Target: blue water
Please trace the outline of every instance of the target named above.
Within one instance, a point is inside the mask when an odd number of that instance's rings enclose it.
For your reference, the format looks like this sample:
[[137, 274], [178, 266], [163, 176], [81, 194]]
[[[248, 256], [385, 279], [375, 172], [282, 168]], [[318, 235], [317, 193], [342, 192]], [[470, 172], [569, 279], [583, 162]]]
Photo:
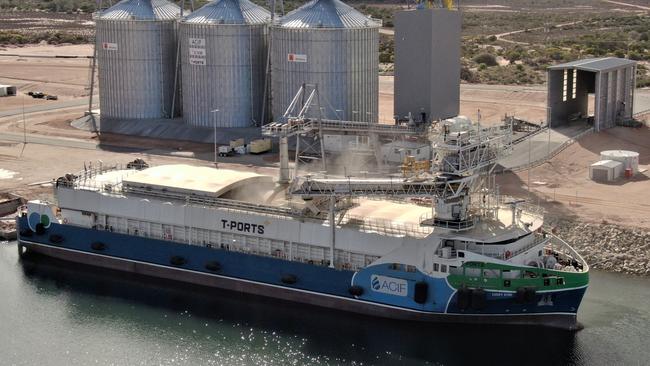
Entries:
[[650, 279], [595, 272], [578, 318], [585, 328], [578, 333], [534, 327], [435, 325], [384, 320], [210, 289], [201, 288], [86, 267], [41, 257], [32, 257], [19, 261], [15, 243], [2, 243], [0, 247], [0, 365], [359, 365], [452, 365], [469, 364], [610, 365], [614, 364], [647, 365], [650, 352]]

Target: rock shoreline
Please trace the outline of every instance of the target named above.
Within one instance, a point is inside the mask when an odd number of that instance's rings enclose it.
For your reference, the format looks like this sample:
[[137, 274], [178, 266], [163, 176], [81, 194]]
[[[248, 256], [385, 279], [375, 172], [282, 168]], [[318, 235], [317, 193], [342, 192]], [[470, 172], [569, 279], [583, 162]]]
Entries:
[[612, 272], [639, 275], [650, 276], [650, 230], [628, 227], [607, 223], [596, 224], [567, 221], [556, 221], [549, 224], [554, 230], [557, 235], [568, 243], [583, 256], [591, 268]]

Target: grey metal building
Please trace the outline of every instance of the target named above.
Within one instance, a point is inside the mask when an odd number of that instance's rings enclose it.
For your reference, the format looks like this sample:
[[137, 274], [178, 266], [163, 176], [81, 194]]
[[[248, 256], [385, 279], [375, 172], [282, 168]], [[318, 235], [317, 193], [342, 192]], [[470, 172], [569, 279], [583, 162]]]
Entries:
[[[378, 60], [379, 24], [338, 0], [313, 0], [283, 17], [271, 29], [272, 109], [273, 117], [277, 119], [283, 115], [302, 84], [318, 84], [324, 118], [376, 122], [378, 118]], [[313, 117], [319, 111], [309, 111]]]
[[[266, 52], [267, 26], [271, 18], [270, 12], [248, 0], [214, 0], [181, 20], [179, 33], [181, 49], [182, 86], [183, 100], [183, 120], [190, 125], [208, 127], [248, 127], [261, 124], [266, 60]], [[220, 111], [212, 113], [216, 108]]]
[[17, 94], [17, 90], [16, 86], [8, 85], [0, 85], [0, 97], [9, 96], [16, 96]]
[[585, 59], [552, 66], [547, 69], [547, 120], [553, 127], [575, 120], [582, 120], [589, 117], [589, 94], [594, 94], [593, 117], [594, 131], [615, 127], [617, 122], [632, 119], [636, 69], [636, 62], [631, 60], [611, 57]]
[[172, 100], [175, 92], [174, 85], [176, 54], [176, 40], [177, 20], [180, 15], [180, 8], [171, 2], [163, 0], [123, 0], [106, 10], [96, 15], [96, 47], [98, 66], [100, 101], [102, 120], [113, 119], [133, 119], [168, 118], [174, 116], [171, 110]]
[[461, 15], [458, 10], [437, 9], [421, 9], [396, 12], [394, 17], [395, 29], [395, 52], [394, 111], [397, 118], [405, 118], [410, 112], [415, 120], [421, 120], [422, 113], [426, 114], [425, 118], [429, 121], [457, 116], [459, 112], [460, 88], [460, 47]]

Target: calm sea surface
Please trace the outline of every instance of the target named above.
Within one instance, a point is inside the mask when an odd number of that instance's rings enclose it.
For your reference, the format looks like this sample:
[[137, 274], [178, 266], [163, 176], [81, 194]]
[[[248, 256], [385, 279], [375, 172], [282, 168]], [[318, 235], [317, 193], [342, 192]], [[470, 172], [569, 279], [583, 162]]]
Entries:
[[332, 364], [361, 365], [452, 365], [467, 364], [484, 365], [509, 364], [650, 365], [650, 279], [595, 272], [578, 317], [585, 328], [576, 332], [530, 327], [463, 326], [407, 323], [360, 316], [226, 292], [152, 280], [67, 263], [41, 257], [31, 257], [19, 262], [15, 243], [0, 242], [0, 365], [327, 365]]

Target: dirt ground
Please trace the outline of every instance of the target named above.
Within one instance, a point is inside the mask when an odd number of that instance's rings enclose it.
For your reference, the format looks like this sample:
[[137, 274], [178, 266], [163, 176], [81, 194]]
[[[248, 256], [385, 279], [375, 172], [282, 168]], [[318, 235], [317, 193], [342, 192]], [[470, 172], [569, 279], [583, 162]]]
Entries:
[[[509, 86], [474, 84], [461, 84], [460, 93], [460, 114], [477, 121], [480, 109], [481, 122], [485, 124], [499, 124], [505, 115], [513, 115], [534, 122], [545, 120], [546, 110], [546, 90], [544, 86]], [[380, 76], [379, 87], [379, 120], [383, 123], [392, 123], [394, 112], [393, 103], [394, 93], [393, 84], [394, 76]]]
[[[30, 45], [21, 47], [12, 47], [8, 46], [0, 47], [0, 83], [18, 86], [18, 96], [12, 97], [0, 98], [0, 111], [22, 108], [24, 102], [25, 107], [51, 104], [55, 101], [49, 101], [42, 99], [35, 99], [25, 95], [28, 91], [40, 91], [48, 94], [57, 95], [60, 102], [89, 96], [89, 81], [91, 60], [84, 56], [92, 56], [92, 45]], [[50, 58], [3, 56], [13, 54], [36, 56], [82, 56], [82, 58]]]
[[[82, 116], [87, 107], [81, 103], [53, 111], [36, 111], [27, 113], [24, 125], [22, 115], [0, 116], [0, 191], [9, 190], [35, 199], [40, 195], [48, 195], [51, 189], [34, 183], [45, 182], [66, 173], [82, 170], [84, 162], [97, 161], [125, 163], [139, 157], [155, 164], [182, 162], [199, 165], [211, 165], [213, 146], [180, 141], [159, 141], [136, 137], [105, 134], [99, 143], [96, 134], [71, 128], [68, 122]], [[587, 136], [571, 146], [547, 163], [530, 171], [531, 193], [527, 190], [528, 172], [500, 176], [498, 180], [503, 194], [526, 198], [543, 205], [553, 217], [578, 219], [582, 221], [599, 222], [603, 221], [650, 228], [650, 197], [646, 193], [650, 186], [647, 170], [632, 180], [622, 180], [612, 184], [601, 184], [590, 181], [588, 177], [588, 166], [598, 160], [599, 151], [609, 149], [626, 149], [641, 152], [640, 163], [643, 170], [650, 164], [650, 132], [647, 128], [641, 129], [616, 128], [608, 131]], [[86, 100], [89, 71], [87, 59], [68, 59], [0, 57], [0, 83], [18, 84], [20, 94], [29, 90], [38, 90], [59, 95], [60, 100], [55, 102], [24, 98], [26, 107]], [[538, 87], [461, 84], [461, 114], [476, 120], [479, 108], [483, 123], [498, 123], [506, 113], [533, 121], [544, 119], [546, 91], [543, 86]], [[16, 53], [38, 55], [89, 55], [93, 52], [89, 45], [75, 46], [36, 46], [0, 50], [0, 53]], [[223, 165], [240, 169], [260, 169], [274, 175], [277, 158], [274, 154], [258, 157], [229, 158]], [[393, 78], [383, 75], [380, 79], [380, 121], [391, 124], [393, 113]], [[50, 145], [2, 142], [2, 133], [20, 134], [24, 131], [32, 136], [48, 136]], [[22, 107], [23, 97], [0, 98], [0, 113]], [[66, 141], [86, 141], [85, 148], [66, 147]]]
[[[547, 209], [548, 215], [557, 218], [567, 218], [596, 223], [606, 222], [623, 225], [650, 228], [650, 197], [647, 193], [650, 188], [650, 129], [645, 127], [637, 129], [618, 127], [600, 133], [587, 135], [546, 163], [530, 171], [531, 190], [529, 195], [527, 187], [528, 171], [500, 176], [497, 181], [504, 193], [520, 197], [527, 197], [534, 203], [538, 202]], [[600, 159], [600, 152], [604, 150], [616, 150], [623, 149], [639, 152], [639, 165], [640, 173], [632, 179], [623, 178], [608, 184], [595, 182], [589, 179], [589, 166]]]

